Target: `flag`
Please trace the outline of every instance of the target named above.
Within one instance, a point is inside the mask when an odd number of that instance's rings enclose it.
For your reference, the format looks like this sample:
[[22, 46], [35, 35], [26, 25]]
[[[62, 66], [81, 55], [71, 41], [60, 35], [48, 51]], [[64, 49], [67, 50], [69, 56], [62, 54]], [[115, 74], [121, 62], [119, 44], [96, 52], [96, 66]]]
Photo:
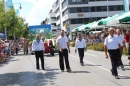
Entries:
[[124, 6], [123, 4], [124, 8], [124, 12], [128, 12], [129, 10], [129, 0], [123, 0]]

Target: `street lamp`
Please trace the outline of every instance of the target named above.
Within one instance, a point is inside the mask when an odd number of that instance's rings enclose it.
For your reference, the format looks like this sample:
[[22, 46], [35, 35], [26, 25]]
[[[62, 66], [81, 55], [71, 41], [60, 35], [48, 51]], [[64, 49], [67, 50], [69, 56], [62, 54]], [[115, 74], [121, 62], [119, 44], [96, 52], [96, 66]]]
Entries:
[[23, 3], [12, 3], [15, 4], [19, 4], [20, 5], [19, 7], [20, 11], [22, 8], [21, 4]]

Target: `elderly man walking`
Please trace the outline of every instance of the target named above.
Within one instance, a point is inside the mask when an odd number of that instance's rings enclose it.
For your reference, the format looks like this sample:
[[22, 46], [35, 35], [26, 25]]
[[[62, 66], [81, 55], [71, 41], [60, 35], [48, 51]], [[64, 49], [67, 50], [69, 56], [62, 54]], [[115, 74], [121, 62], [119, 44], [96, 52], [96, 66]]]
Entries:
[[104, 49], [107, 60], [108, 58], [107, 50], [108, 48], [108, 52], [111, 60], [112, 67], [111, 71], [113, 76], [115, 76], [116, 79], [119, 79], [117, 70], [118, 60], [118, 52], [120, 48], [120, 44], [119, 40], [115, 37], [114, 33], [114, 29], [112, 28], [110, 28], [109, 31], [109, 35], [105, 38], [104, 45]]

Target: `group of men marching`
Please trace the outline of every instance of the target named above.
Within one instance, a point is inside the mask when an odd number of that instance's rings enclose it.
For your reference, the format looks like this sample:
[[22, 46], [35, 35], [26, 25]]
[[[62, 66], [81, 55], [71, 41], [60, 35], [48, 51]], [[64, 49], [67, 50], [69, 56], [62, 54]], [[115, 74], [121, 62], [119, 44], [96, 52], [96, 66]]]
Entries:
[[[120, 31], [118, 28], [116, 31], [116, 35], [113, 28], [110, 28], [109, 30], [109, 34], [105, 39], [104, 43], [104, 47], [106, 58], [108, 58], [108, 56], [107, 52], [108, 52], [111, 60], [112, 67], [111, 71], [113, 76], [115, 76], [116, 79], [119, 79], [117, 69], [120, 65], [123, 71], [124, 69], [124, 68], [121, 58], [124, 45], [125, 45], [123, 36], [120, 35]], [[67, 37], [65, 37], [64, 32], [65, 34], [64, 30], [61, 30], [61, 34], [60, 35], [56, 40], [57, 45], [59, 52], [59, 65], [62, 72], [64, 72], [64, 58], [65, 60], [65, 61], [67, 72], [71, 72], [71, 69], [69, 64], [68, 53], [70, 53], [70, 49]], [[45, 70], [44, 65], [44, 54], [43, 54], [45, 50], [45, 48], [43, 44], [43, 42], [40, 38], [38, 34], [37, 34], [35, 39], [32, 44], [32, 49], [35, 53], [36, 61], [36, 67], [39, 71], [39, 57], [41, 60], [41, 65], [43, 70]], [[84, 66], [83, 57], [84, 59], [84, 51], [87, 51], [86, 41], [82, 37], [80, 33], [79, 32], [78, 37], [75, 42], [75, 54], [78, 51], [80, 62], [81, 65]]]

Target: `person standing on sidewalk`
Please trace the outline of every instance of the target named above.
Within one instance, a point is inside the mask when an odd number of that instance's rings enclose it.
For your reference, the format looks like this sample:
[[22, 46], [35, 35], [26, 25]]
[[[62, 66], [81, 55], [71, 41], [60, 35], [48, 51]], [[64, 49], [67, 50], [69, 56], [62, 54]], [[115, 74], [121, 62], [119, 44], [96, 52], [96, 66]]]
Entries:
[[41, 60], [41, 64], [42, 70], [46, 70], [44, 68], [44, 61], [43, 57], [44, 59], [44, 54], [45, 48], [43, 42], [40, 38], [38, 34], [37, 33], [36, 38], [37, 39], [33, 40], [32, 45], [32, 51], [34, 51], [36, 60], [36, 67], [39, 71], [39, 57]]
[[105, 38], [104, 45], [104, 49], [106, 57], [108, 60], [108, 56], [107, 51], [108, 51], [111, 61], [112, 67], [111, 71], [113, 76], [115, 76], [116, 79], [119, 79], [117, 69], [118, 62], [118, 58], [119, 54], [118, 56], [119, 53], [118, 52], [120, 48], [120, 43], [118, 39], [114, 36], [114, 30], [115, 29], [111, 28], [109, 30], [109, 35]]
[[59, 63], [61, 71], [64, 72], [64, 58], [65, 60], [67, 72], [71, 72], [71, 68], [70, 68], [68, 56], [68, 51], [70, 54], [70, 49], [67, 37], [64, 36], [64, 30], [61, 30], [61, 34], [57, 39], [56, 41], [58, 49], [59, 49]]
[[[118, 67], [121, 66], [121, 69], [124, 70], [125, 70], [124, 67], [123, 63], [121, 59], [122, 55], [121, 55], [123, 52], [123, 48], [124, 46], [126, 50], [124, 38], [121, 34], [120, 30], [118, 28], [116, 31], [116, 37], [119, 41], [121, 46], [121, 51], [118, 51], [120, 54], [117, 55], [119, 55], [118, 58]], [[121, 52], [122, 53], [120, 53], [120, 52]]]
[[86, 49], [86, 43], [84, 39], [82, 37], [80, 33], [79, 32], [78, 37], [75, 42], [75, 54], [77, 51], [78, 50], [80, 61], [80, 63], [83, 67], [84, 65], [83, 59], [84, 57], [84, 52]]

